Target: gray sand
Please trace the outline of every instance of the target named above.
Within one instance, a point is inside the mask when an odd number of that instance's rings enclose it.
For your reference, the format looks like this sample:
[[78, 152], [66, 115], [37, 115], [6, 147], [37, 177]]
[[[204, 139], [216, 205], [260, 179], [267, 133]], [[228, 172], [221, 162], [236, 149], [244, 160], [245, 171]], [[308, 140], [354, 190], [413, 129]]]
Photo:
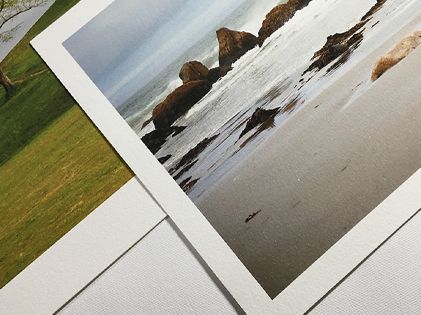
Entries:
[[[197, 205], [267, 292], [274, 298], [316, 260], [421, 166], [421, 48], [417, 50], [373, 84], [358, 98], [352, 97], [360, 82], [369, 80], [372, 68], [378, 57], [386, 52], [396, 43], [414, 30], [418, 19], [394, 35], [381, 47], [375, 51], [314, 99], [307, 102], [270, 137], [249, 156], [227, 174], [198, 201]], [[243, 221], [247, 216], [259, 210], [263, 211], [247, 224]]]

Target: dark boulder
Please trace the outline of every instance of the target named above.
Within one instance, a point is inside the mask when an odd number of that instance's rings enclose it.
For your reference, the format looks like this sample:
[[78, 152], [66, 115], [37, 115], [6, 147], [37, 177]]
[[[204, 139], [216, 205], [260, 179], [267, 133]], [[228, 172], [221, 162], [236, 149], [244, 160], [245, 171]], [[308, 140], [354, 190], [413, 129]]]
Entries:
[[170, 127], [177, 119], [183, 115], [209, 92], [212, 86], [208, 80], [198, 80], [189, 82], [179, 87], [166, 97], [167, 98], [153, 109], [152, 117], [154, 124], [157, 129], [165, 129]]
[[262, 124], [271, 119], [279, 112], [279, 108], [268, 110], [266, 110], [261, 108], [257, 108], [253, 114], [249, 119], [246, 124], [246, 125], [245, 129], [241, 133], [239, 138], [241, 138], [250, 131], [256, 127]]
[[200, 179], [196, 179], [192, 180], [192, 177], [189, 177], [182, 182], [179, 185], [183, 191], [187, 193], [189, 191], [190, 191], [199, 180]]
[[232, 70], [232, 67], [227, 67], [227, 66], [225, 67], [216, 67], [209, 70], [208, 77], [208, 81], [213, 84], [219, 80], [221, 78], [225, 76], [228, 72]]
[[185, 84], [192, 81], [203, 80], [207, 80], [209, 71], [208, 68], [201, 63], [197, 61], [191, 61], [186, 63], [185, 63], [182, 67], [179, 74], [180, 79], [184, 82], [182, 83]]
[[219, 65], [222, 67], [229, 67], [237, 60], [247, 52], [252, 49], [258, 45], [258, 38], [252, 34], [247, 32], [234, 31], [227, 28], [222, 28], [217, 31], [217, 36], [219, 44]]
[[280, 28], [295, 15], [296, 11], [301, 9], [308, 5], [311, 0], [289, 0], [287, 3], [281, 4], [272, 9], [266, 16], [259, 31], [259, 45], [261, 46], [267, 38]]
[[162, 164], [163, 164], [169, 160], [172, 156], [173, 155], [168, 155], [164, 156], [160, 158], [158, 158], [158, 161]]
[[182, 127], [175, 126], [164, 129], [158, 129], [151, 132], [142, 137], [141, 139], [148, 148], [153, 154], [157, 153], [165, 143], [170, 136], [174, 136], [182, 132], [186, 127]]

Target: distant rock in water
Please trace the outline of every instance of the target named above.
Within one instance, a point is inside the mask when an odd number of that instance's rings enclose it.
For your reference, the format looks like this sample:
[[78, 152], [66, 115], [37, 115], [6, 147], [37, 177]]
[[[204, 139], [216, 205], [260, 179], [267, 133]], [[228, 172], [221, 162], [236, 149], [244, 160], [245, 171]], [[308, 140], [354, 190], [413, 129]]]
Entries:
[[165, 143], [166, 141], [169, 136], [174, 136], [182, 132], [186, 127], [182, 127], [174, 126], [164, 129], [158, 129], [151, 132], [141, 138], [141, 139], [148, 148], [153, 154], [157, 153]]
[[388, 70], [397, 64], [406, 57], [421, 44], [421, 31], [417, 31], [402, 40], [389, 52], [385, 55], [380, 58], [373, 69], [371, 78], [373, 82], [381, 76]]
[[226, 67], [216, 67], [209, 70], [208, 77], [208, 81], [213, 84], [219, 80], [221, 78], [225, 76], [228, 72], [232, 70], [232, 67], [228, 66], [224, 66]]
[[252, 34], [247, 32], [234, 31], [227, 28], [222, 28], [217, 31], [217, 36], [219, 44], [219, 63], [220, 67], [229, 67], [247, 52], [252, 49], [258, 45], [258, 38]]
[[268, 120], [272, 118], [279, 112], [279, 108], [275, 109], [267, 110], [261, 108], [257, 108], [253, 114], [249, 119], [247, 122], [245, 129], [241, 133], [239, 138], [241, 138], [250, 131], [256, 127], [262, 124]]
[[184, 82], [182, 83], [185, 84], [192, 81], [203, 80], [207, 80], [209, 72], [208, 68], [198, 61], [192, 61], [185, 63], [182, 67], [179, 74], [180, 79]]
[[280, 28], [295, 15], [296, 11], [300, 10], [308, 5], [311, 0], [289, 0], [287, 3], [281, 4], [272, 9], [266, 16], [259, 31], [259, 45], [261, 46], [267, 38]]
[[170, 127], [177, 119], [183, 115], [193, 106], [199, 101], [211, 90], [212, 84], [207, 80], [199, 80], [186, 83], [179, 87], [166, 97], [167, 98], [153, 109], [152, 117], [154, 124], [157, 129], [165, 129]]

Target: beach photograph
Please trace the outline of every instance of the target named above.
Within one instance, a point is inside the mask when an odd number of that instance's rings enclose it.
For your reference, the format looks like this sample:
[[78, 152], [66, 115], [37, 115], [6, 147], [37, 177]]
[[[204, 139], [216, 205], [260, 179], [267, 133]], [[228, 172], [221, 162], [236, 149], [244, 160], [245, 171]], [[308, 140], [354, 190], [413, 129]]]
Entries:
[[116, 0], [62, 44], [65, 48], [197, 207], [270, 297], [274, 299], [335, 244], [376, 208], [380, 203], [421, 167], [421, 3], [417, 0], [266, 0], [144, 0], [140, 1]]
[[31, 46], [30, 41], [75, 5], [79, 0], [5, 0], [0, 2], [0, 267], [0, 289], [4, 288], [20, 273], [133, 177], [132, 173], [79, 107], [75, 101]]

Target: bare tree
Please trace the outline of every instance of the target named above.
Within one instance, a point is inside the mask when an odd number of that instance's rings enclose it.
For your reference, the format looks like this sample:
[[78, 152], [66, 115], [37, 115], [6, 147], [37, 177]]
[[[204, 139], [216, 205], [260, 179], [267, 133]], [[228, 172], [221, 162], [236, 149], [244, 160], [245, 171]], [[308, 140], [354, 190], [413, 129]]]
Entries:
[[[13, 23], [17, 17], [37, 7], [44, 5], [49, 0], [0, 0], [0, 44], [5, 43], [12, 39], [19, 28], [22, 24], [13, 24]], [[12, 95], [15, 89], [15, 86], [12, 81], [3, 71], [0, 66], [0, 84], [5, 90], [8, 98]]]

